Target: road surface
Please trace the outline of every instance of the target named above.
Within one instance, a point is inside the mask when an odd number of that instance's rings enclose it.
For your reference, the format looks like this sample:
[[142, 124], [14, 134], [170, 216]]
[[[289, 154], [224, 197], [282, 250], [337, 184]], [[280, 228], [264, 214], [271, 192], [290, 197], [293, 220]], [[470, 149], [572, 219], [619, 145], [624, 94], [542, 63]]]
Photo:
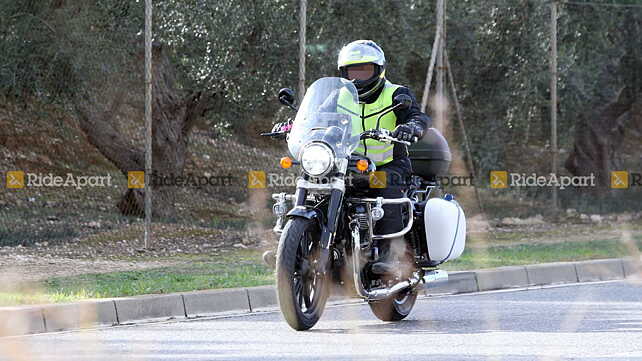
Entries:
[[397, 323], [385, 323], [376, 319], [364, 303], [329, 307], [318, 324], [309, 332], [295, 332], [288, 327], [277, 311], [222, 318], [118, 327], [96, 330], [27, 336], [0, 340], [0, 360], [67, 360], [82, 361], [105, 360], [181, 360], [356, 360], [453, 360], [642, 360], [642, 284], [630, 281], [617, 281], [544, 288], [434, 297], [419, 299], [411, 315], [404, 321]]

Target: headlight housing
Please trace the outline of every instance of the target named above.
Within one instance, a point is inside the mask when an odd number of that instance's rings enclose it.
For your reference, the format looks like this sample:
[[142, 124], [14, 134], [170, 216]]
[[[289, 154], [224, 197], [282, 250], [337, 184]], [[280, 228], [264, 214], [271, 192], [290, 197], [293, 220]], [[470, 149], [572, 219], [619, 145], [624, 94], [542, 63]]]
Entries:
[[323, 143], [315, 142], [306, 146], [301, 153], [301, 164], [304, 171], [311, 176], [318, 177], [327, 174], [330, 170], [333, 164], [334, 156], [332, 149]]

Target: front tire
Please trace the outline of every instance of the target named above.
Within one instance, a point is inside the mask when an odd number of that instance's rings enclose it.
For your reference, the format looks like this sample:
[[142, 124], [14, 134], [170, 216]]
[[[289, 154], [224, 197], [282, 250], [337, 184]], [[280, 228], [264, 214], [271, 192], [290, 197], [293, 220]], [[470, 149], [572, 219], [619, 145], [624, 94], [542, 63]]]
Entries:
[[329, 280], [327, 275], [317, 273], [314, 268], [319, 256], [319, 242], [320, 230], [316, 221], [297, 217], [288, 221], [283, 230], [277, 251], [276, 262], [277, 290], [279, 306], [286, 321], [292, 328], [299, 331], [309, 329], [314, 326], [322, 315], [329, 293]]

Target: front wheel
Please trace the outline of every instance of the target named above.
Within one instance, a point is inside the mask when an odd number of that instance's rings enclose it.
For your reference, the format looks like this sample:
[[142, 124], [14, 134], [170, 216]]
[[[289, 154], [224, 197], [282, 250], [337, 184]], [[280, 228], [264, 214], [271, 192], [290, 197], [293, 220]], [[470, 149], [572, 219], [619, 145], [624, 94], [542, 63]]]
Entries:
[[370, 301], [369, 306], [376, 317], [383, 321], [399, 321], [408, 316], [414, 306], [417, 296], [416, 291], [405, 291], [381, 301]]
[[294, 330], [307, 330], [314, 326], [322, 315], [328, 296], [328, 277], [324, 274], [318, 273], [314, 266], [318, 263], [319, 251], [319, 242], [320, 230], [316, 221], [298, 217], [288, 221], [283, 230], [277, 251], [276, 262], [277, 286], [279, 306], [286, 321]]

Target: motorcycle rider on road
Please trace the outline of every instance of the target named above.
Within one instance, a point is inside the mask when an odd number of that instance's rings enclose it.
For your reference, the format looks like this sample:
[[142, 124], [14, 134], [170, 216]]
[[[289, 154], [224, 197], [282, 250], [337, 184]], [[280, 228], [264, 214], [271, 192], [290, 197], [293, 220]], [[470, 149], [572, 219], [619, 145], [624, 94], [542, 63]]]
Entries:
[[[401, 94], [407, 94], [412, 100], [411, 106], [404, 109], [396, 109], [381, 118], [380, 127], [391, 131], [393, 137], [410, 142], [421, 139], [426, 129], [430, 128], [432, 121], [430, 117], [421, 112], [416, 100], [410, 90], [406, 87], [389, 82], [385, 77], [386, 63], [384, 52], [376, 43], [370, 40], [356, 40], [344, 46], [339, 53], [337, 64], [341, 77], [352, 81], [358, 91], [360, 114], [353, 114], [353, 121], [362, 122], [358, 127], [360, 131], [375, 129], [378, 116], [384, 108], [391, 106], [395, 97]], [[386, 175], [386, 188], [370, 188], [367, 194], [372, 197], [399, 198], [403, 197], [412, 172], [407, 146], [399, 143], [386, 143], [371, 139], [363, 139], [355, 152], [371, 159], [375, 164], [378, 171], [384, 171]], [[406, 249], [403, 237], [379, 242], [380, 254], [385, 261], [375, 263], [372, 269], [374, 273], [384, 274], [394, 272], [397, 267], [392, 261]], [[403, 229], [402, 205], [383, 205], [384, 217], [376, 222], [374, 234], [385, 234], [397, 232]], [[334, 100], [341, 109], [341, 97]]]

